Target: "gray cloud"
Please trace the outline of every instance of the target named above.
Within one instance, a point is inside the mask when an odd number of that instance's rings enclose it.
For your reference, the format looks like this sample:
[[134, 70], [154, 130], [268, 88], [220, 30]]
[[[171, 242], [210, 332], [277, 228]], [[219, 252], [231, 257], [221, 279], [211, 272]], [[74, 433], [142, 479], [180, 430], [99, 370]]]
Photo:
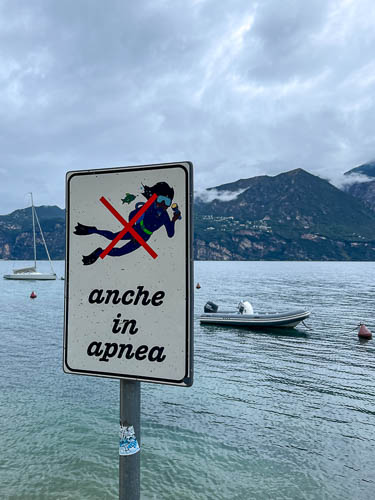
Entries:
[[292, 168], [301, 167], [324, 177], [338, 178], [341, 173], [374, 157], [375, 143], [373, 128], [375, 85], [374, 34], [375, 6], [373, 0], [315, 0], [310, 2], [266, 0], [250, 3], [244, 0], [232, 0], [230, 8], [217, 0], [142, 0], [138, 2], [73, 0], [54, 2], [46, 0], [3, 0], [0, 4], [0, 174], [1, 214], [21, 207], [25, 192], [34, 191], [36, 203], [64, 205], [64, 177], [67, 170], [186, 160], [194, 162], [197, 190], [243, 178], [264, 174], [273, 175]]
[[354, 183], [365, 183], [374, 181], [374, 178], [372, 178], [362, 174], [356, 174], [344, 175], [339, 174], [328, 179], [331, 183], [340, 189], [344, 189], [348, 186]]

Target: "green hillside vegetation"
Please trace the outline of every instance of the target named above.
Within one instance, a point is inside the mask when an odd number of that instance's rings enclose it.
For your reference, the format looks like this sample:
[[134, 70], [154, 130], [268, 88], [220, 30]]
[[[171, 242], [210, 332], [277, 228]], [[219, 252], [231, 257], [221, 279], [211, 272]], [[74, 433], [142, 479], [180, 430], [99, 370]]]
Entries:
[[[302, 232], [309, 232], [330, 238], [348, 239], [352, 241], [375, 240], [375, 222], [374, 215], [370, 212], [356, 199], [331, 185], [329, 182], [312, 175], [301, 169], [297, 169], [287, 173], [280, 174], [274, 177], [267, 176], [254, 178], [252, 183], [248, 182], [248, 188], [233, 201], [223, 201], [215, 200], [210, 203], [198, 203], [196, 209], [197, 218], [196, 223], [198, 228], [204, 229], [208, 221], [207, 217], [212, 217], [211, 226], [217, 231], [243, 228], [276, 233], [286, 238], [291, 239], [298, 237]], [[236, 186], [232, 185], [233, 191]], [[219, 190], [221, 186], [215, 189]]]
[[246, 190], [230, 201], [221, 201], [217, 199], [209, 203], [197, 202], [195, 219], [196, 235], [199, 239], [198, 248], [202, 256], [208, 248], [225, 251], [227, 255], [237, 259], [257, 258], [274, 259], [294, 258], [299, 259], [366, 259], [375, 254], [375, 215], [357, 199], [333, 186], [328, 182], [301, 169], [297, 169], [274, 177], [262, 176], [214, 187], [215, 191], [238, 191], [246, 185]]
[[[31, 207], [17, 210], [7, 215], [0, 215], [0, 258], [7, 259], [19, 259], [28, 260], [33, 258], [32, 214], [31, 213]], [[37, 213], [51, 257], [56, 260], [65, 258], [65, 211], [56, 206], [42, 206], [36, 208]], [[37, 223], [36, 224], [36, 242], [37, 258], [43, 260], [47, 258]]]

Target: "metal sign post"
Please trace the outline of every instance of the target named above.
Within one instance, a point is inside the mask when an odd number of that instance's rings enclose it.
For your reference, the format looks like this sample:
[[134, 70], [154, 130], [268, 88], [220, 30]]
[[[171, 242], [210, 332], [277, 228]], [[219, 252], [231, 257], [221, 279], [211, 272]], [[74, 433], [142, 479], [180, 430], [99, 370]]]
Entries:
[[[133, 426], [139, 447], [140, 445], [141, 436], [140, 417], [140, 407], [141, 395], [140, 382], [125, 380], [120, 380], [120, 427], [126, 427]], [[119, 457], [119, 500], [139, 500], [140, 496], [140, 453], [133, 454]]]
[[140, 381], [191, 387], [193, 380], [193, 259], [192, 242], [193, 168], [190, 162], [68, 172], [66, 182], [66, 261], [65, 284], [64, 367], [65, 373], [115, 378], [120, 378], [120, 498], [139, 499], [140, 401]]

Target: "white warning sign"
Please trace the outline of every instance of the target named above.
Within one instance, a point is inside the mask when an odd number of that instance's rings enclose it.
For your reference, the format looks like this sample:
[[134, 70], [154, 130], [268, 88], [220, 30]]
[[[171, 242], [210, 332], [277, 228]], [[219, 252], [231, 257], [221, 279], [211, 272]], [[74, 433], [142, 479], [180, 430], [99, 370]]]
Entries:
[[66, 182], [67, 219], [66, 230], [65, 323], [64, 340], [64, 370], [69, 373], [129, 379], [178, 385], [191, 385], [193, 341], [192, 328], [192, 284], [193, 280], [192, 237], [192, 165], [188, 162], [68, 172]]

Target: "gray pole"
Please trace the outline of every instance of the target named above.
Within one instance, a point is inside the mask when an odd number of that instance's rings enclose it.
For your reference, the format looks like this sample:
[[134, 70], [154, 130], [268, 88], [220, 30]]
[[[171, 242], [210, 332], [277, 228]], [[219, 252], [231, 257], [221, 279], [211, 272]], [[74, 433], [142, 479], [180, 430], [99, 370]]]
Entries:
[[[125, 426], [133, 425], [136, 438], [140, 446], [140, 398], [140, 382], [121, 379], [120, 382], [120, 425]], [[119, 500], [140, 500], [140, 452], [131, 455], [119, 457]]]

